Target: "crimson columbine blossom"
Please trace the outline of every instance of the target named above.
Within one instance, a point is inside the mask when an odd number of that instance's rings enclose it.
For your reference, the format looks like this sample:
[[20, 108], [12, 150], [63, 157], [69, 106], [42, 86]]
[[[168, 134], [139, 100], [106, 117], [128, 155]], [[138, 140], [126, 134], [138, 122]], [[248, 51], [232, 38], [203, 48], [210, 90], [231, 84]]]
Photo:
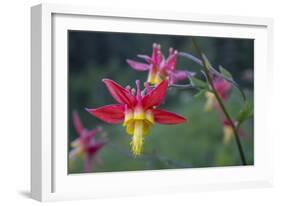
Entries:
[[187, 79], [189, 75], [193, 75], [192, 73], [187, 71], [181, 70], [176, 70], [176, 66], [178, 54], [177, 50], [170, 48], [168, 57], [166, 60], [160, 48], [160, 44], [153, 43], [153, 50], [152, 55], [151, 57], [147, 55], [136, 55], [140, 58], [144, 59], [146, 63], [138, 62], [133, 60], [127, 59], [127, 64], [128, 62], [129, 66], [138, 71], [147, 71], [149, 72], [147, 82], [148, 82], [154, 85], [159, 83], [164, 79], [168, 79], [171, 84], [175, 83], [177, 81], [183, 80]]
[[[219, 77], [215, 77], [213, 80], [213, 83], [216, 90], [221, 99], [224, 101], [228, 100], [230, 92], [232, 88], [232, 84], [228, 82], [228, 81], [224, 79]], [[215, 95], [211, 92], [206, 92], [205, 97], [206, 95], [207, 101], [205, 106], [205, 110], [207, 111], [210, 111], [212, 108], [217, 107], [217, 101]]]
[[82, 124], [78, 115], [76, 112], [73, 112], [73, 123], [76, 131], [78, 135], [77, 139], [71, 142], [71, 146], [74, 148], [70, 151], [69, 157], [72, 159], [82, 154], [85, 160], [84, 164], [85, 166], [85, 171], [91, 171], [92, 163], [94, 157], [99, 150], [104, 146], [105, 142], [103, 141], [98, 141], [94, 138], [98, 133], [102, 131], [102, 128], [100, 127], [90, 130], [86, 129]]
[[134, 155], [140, 155], [143, 149], [144, 136], [146, 136], [151, 128], [155, 123], [164, 124], [179, 124], [184, 122], [187, 120], [185, 118], [174, 113], [163, 110], [157, 108], [164, 100], [166, 92], [168, 85], [168, 81], [164, 80], [153, 89], [150, 88], [148, 83], [146, 83], [146, 92], [141, 92], [139, 79], [136, 81], [136, 85], [137, 89], [136, 94], [134, 89], [130, 90], [129, 88], [125, 89], [114, 81], [108, 79], [104, 79], [103, 81], [114, 99], [119, 103], [117, 104], [108, 105], [94, 109], [87, 109], [87, 111], [96, 117], [108, 123], [113, 124], [117, 124], [123, 122], [123, 126], [125, 127], [128, 134], [133, 136], [131, 141], [132, 151]]

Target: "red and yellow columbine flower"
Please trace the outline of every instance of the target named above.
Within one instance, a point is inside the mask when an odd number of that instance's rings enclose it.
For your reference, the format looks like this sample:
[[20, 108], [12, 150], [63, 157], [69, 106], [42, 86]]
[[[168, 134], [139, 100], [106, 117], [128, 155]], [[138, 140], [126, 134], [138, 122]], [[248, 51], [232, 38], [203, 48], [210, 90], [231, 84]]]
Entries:
[[76, 112], [73, 112], [73, 123], [76, 131], [78, 135], [77, 139], [71, 142], [71, 147], [73, 147], [69, 154], [70, 159], [72, 159], [79, 156], [83, 156], [84, 160], [85, 160], [84, 163], [85, 171], [91, 171], [93, 158], [100, 149], [104, 146], [105, 142], [106, 141], [97, 141], [95, 138], [96, 135], [102, 131], [102, 128], [100, 127], [90, 130], [86, 129], [82, 124], [78, 115]]
[[[216, 90], [218, 94], [223, 101], [226, 101], [229, 97], [230, 92], [232, 88], [232, 87], [231, 83], [230, 83], [226, 80], [222, 78], [217, 77], [213, 79], [213, 83]], [[205, 106], [205, 111], [209, 111], [214, 108], [216, 108], [218, 107], [217, 103], [218, 105], [215, 95], [211, 92], [206, 92], [205, 95], [207, 99]]]
[[129, 135], [132, 135], [131, 148], [134, 155], [140, 155], [143, 149], [144, 137], [148, 134], [150, 129], [155, 123], [164, 124], [179, 124], [184, 122], [187, 120], [185, 118], [174, 113], [163, 110], [157, 108], [164, 100], [166, 92], [168, 85], [168, 81], [164, 80], [153, 89], [150, 88], [148, 83], [146, 83], [146, 92], [141, 92], [140, 83], [137, 79], [136, 84], [137, 88], [136, 95], [134, 89], [124, 88], [115, 82], [108, 79], [104, 79], [103, 81], [112, 96], [119, 104], [115, 104], [109, 105], [94, 109], [87, 109], [87, 111], [96, 117], [108, 123], [113, 124], [117, 124], [123, 122], [123, 126], [126, 127], [126, 130]]
[[180, 70], [176, 70], [176, 66], [178, 54], [177, 50], [170, 48], [168, 57], [166, 60], [161, 50], [160, 44], [153, 43], [153, 50], [152, 55], [151, 57], [146, 55], [138, 55], [138, 57], [143, 59], [147, 62], [145, 63], [139, 62], [132, 60], [128, 59], [127, 62], [132, 68], [138, 71], [147, 71], [149, 72], [147, 82], [154, 85], [159, 84], [162, 80], [167, 79], [170, 81], [168, 82], [172, 84], [178, 81], [187, 79], [189, 75], [193, 75], [193, 73], [191, 72]]

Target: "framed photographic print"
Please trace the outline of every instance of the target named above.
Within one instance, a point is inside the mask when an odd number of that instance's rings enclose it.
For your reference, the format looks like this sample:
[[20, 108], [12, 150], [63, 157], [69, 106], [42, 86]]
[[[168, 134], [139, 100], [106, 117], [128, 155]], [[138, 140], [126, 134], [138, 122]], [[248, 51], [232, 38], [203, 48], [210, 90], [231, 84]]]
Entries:
[[271, 86], [270, 79], [272, 72], [272, 19], [263, 18], [216, 16], [176, 13], [167, 15], [160, 12], [114, 10], [109, 8], [96, 8], [43, 4], [31, 8], [32, 20], [32, 145], [31, 192], [33, 198], [41, 201], [105, 197], [138, 194], [162, 193], [265, 186], [272, 186], [272, 144], [273, 136], [269, 129], [268, 117], [271, 97], [263, 98]]

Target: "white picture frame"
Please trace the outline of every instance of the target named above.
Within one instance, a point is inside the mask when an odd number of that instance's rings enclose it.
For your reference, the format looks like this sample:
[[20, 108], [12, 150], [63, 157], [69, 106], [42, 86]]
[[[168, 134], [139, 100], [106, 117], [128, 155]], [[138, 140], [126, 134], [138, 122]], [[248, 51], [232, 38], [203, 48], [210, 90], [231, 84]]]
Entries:
[[[172, 13], [168, 14], [159, 12], [131, 10], [117, 10], [110, 8], [98, 8], [50, 4], [43, 4], [32, 7], [31, 11], [32, 87], [32, 115], [31, 176], [31, 197], [37, 200], [44, 201], [106, 197], [126, 195], [196, 191], [273, 186], [273, 133], [269, 128], [269, 110], [272, 97], [264, 98], [262, 96], [271, 85], [270, 78], [273, 74], [273, 41], [273, 20], [266, 18], [242, 17], [180, 13]], [[73, 28], [84, 30], [115, 31], [129, 31], [137, 33], [146, 32], [152, 33], [179, 34], [209, 36], [255, 38], [255, 128], [255, 161], [254, 166], [187, 169], [151, 171], [102, 173], [90, 174], [68, 175], [66, 166], [67, 158], [66, 146], [67, 142], [66, 133], [66, 109], [67, 84], [66, 55], [67, 43], [65, 34], [67, 30]], [[164, 29], [167, 24], [174, 29], [170, 30]], [[186, 31], [184, 25], [189, 25], [190, 31]], [[157, 24], [157, 29], [154, 29], [154, 24]], [[262, 86], [266, 83], [267, 87]]]

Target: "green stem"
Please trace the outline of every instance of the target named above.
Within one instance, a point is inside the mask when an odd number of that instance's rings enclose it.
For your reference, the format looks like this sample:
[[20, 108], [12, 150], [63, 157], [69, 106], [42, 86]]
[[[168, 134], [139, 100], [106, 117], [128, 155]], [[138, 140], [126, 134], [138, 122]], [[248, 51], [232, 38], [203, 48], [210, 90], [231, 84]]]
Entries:
[[178, 84], [170, 84], [169, 87], [170, 88], [187, 89], [189, 89], [194, 88], [192, 89], [196, 88], [192, 85], [190, 84], [182, 84], [184, 85]]
[[223, 102], [215, 88], [214, 83], [213, 85], [213, 80], [209, 72], [209, 68], [207, 66], [202, 53], [199, 48], [194, 38], [192, 38], [192, 40], [193, 44], [199, 55], [203, 64], [203, 67], [206, 73], [206, 75], [208, 79], [208, 81], [218, 102], [224, 114], [230, 123], [231, 126], [234, 133], [235, 138], [238, 149], [242, 163], [243, 165], [247, 165], [245, 157], [242, 146], [238, 132], [236, 127], [232, 120], [232, 119]]
[[[175, 88], [183, 90], [192, 89], [196, 89], [193, 85], [189, 84], [182, 84], [184, 85], [178, 84], [170, 84], [169, 83], [168, 88]], [[145, 94], [147, 91], [147, 89], [145, 88], [141, 91]], [[150, 88], [151, 90], [155, 88], [154, 86], [150, 86]]]

